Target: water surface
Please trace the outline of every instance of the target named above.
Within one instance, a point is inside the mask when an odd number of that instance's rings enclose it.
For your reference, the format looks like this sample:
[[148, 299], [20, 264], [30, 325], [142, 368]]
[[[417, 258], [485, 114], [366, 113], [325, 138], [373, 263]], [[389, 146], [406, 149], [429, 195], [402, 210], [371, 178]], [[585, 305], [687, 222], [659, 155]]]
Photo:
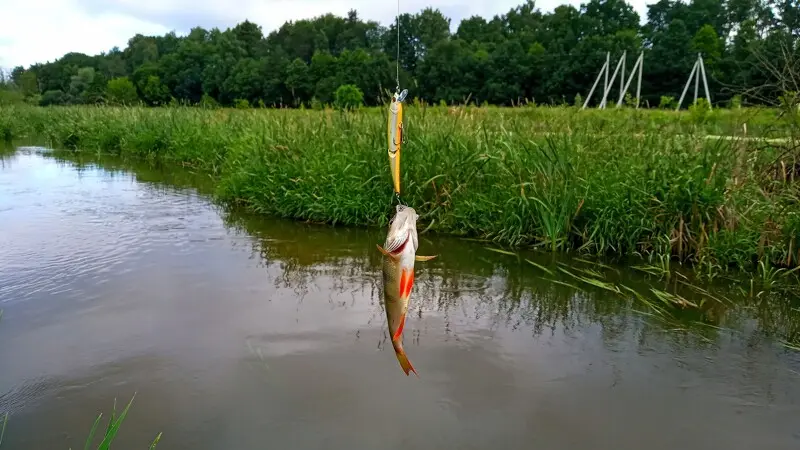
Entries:
[[[329, 448], [478, 449], [796, 449], [800, 447], [800, 355], [779, 344], [798, 336], [797, 305], [781, 297], [682, 315], [680, 324], [660, 320], [643, 303], [601, 290], [553, 283], [523, 259], [487, 251], [483, 244], [422, 235], [419, 253], [441, 255], [434, 261], [419, 263], [404, 347], [421, 377], [403, 375], [388, 341], [380, 295], [380, 255], [374, 246], [383, 240], [383, 230], [344, 229], [252, 217], [223, 211], [207, 199], [211, 188], [207, 175], [111, 160], [60, 159], [38, 149], [24, 148], [0, 159], [0, 383], [0, 412], [11, 413], [2, 449], [80, 449], [97, 414], [123, 405], [136, 393], [134, 404], [113, 448], [143, 449], [162, 431], [161, 449]], [[620, 279], [634, 287], [666, 285], [619, 268]], [[549, 256], [526, 256], [555, 268]]]

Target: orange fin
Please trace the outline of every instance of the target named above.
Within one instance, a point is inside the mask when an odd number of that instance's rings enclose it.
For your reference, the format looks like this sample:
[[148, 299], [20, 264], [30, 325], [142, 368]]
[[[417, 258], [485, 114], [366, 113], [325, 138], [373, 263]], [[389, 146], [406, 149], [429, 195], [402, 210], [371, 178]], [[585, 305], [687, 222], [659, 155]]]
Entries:
[[386, 256], [394, 259], [398, 259], [399, 257], [390, 253], [378, 244], [376, 244], [376, 245], [378, 249], [382, 254]]
[[403, 314], [400, 319], [400, 323], [398, 328], [392, 338], [393, 341], [397, 341], [400, 337], [402, 334], [404, 327], [406, 316], [406, 314]]
[[399, 282], [399, 290], [398, 294], [402, 297], [402, 295], [405, 289], [406, 279], [406, 271], [405, 269], [401, 269], [400, 277]]
[[416, 261], [421, 261], [419, 262], [427, 261], [431, 260], [437, 257], [439, 255], [429, 256], [416, 255], [415, 258]]
[[406, 274], [405, 269], [402, 274], [406, 276], [401, 277], [401, 288], [400, 295], [402, 299], [409, 296], [411, 292], [414, 282], [414, 274], [413, 270], [409, 271], [407, 275]]
[[396, 349], [396, 356], [404, 372], [408, 376], [410, 371], [413, 371], [418, 378], [419, 376], [416, 371], [409, 360], [404, 351], [402, 349], [398, 351]]

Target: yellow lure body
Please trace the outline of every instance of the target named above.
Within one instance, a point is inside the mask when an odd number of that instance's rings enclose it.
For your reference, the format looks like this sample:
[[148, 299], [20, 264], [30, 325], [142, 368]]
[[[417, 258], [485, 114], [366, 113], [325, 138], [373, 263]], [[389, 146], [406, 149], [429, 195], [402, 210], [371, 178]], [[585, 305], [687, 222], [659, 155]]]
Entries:
[[388, 154], [394, 190], [398, 194], [400, 194], [400, 169], [401, 145], [404, 139], [403, 132], [403, 106], [402, 102], [408, 92], [405, 89], [402, 93], [393, 95], [388, 118]]

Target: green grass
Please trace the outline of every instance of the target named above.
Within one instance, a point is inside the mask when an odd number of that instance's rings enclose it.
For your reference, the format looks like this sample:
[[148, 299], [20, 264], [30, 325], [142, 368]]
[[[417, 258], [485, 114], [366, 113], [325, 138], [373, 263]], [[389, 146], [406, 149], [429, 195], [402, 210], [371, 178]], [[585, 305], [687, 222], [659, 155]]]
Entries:
[[[403, 147], [402, 172], [403, 198], [420, 213], [420, 229], [482, 239], [510, 247], [539, 247], [548, 251], [569, 251], [610, 256], [641, 255], [654, 267], [669, 268], [670, 260], [691, 264], [709, 278], [732, 269], [787, 268], [765, 275], [796, 279], [800, 239], [800, 212], [796, 153], [785, 153], [775, 141], [709, 138], [742, 134], [746, 123], [747, 137], [784, 138], [792, 133], [791, 120], [778, 119], [777, 110], [751, 109], [678, 112], [657, 110], [583, 110], [566, 107], [481, 108], [409, 106], [406, 116], [408, 143]], [[386, 226], [394, 206], [387, 158], [385, 110], [373, 107], [352, 113], [304, 110], [216, 110], [193, 108], [113, 108], [79, 107], [47, 108], [18, 107], [0, 109], [0, 134], [12, 139], [41, 138], [55, 148], [117, 154], [170, 164], [180, 164], [208, 172], [215, 180], [215, 197], [223, 203], [259, 213], [315, 222], [361, 226]]]
[[5, 413], [3, 419], [2, 423], [2, 427], [0, 427], [0, 444], [1, 446], [5, 435], [5, 432], [8, 420], [8, 413]]
[[[122, 423], [126, 417], [135, 397], [135, 394], [117, 418], [116, 413], [116, 400], [106, 430], [101, 441], [96, 448], [99, 450], [107, 450], [109, 449], [119, 430]], [[104, 414], [100, 413], [94, 422], [86, 441], [84, 448], [84, 450], [91, 450], [97, 428]]]
[[[109, 450], [120, 429], [121, 426], [126, 417], [135, 397], [135, 394], [117, 417], [115, 401], [109, 421], [104, 433], [96, 447], [93, 447], [97, 430], [103, 415], [101, 412], [93, 423], [88, 436], [85, 442], [84, 450], [88, 450], [92, 449], [99, 450]], [[2, 445], [3, 439], [8, 421], [8, 413], [6, 413], [2, 421], [2, 425], [0, 428], [0, 445]], [[160, 441], [162, 435], [160, 432], [150, 445], [148, 449], [153, 450]]]

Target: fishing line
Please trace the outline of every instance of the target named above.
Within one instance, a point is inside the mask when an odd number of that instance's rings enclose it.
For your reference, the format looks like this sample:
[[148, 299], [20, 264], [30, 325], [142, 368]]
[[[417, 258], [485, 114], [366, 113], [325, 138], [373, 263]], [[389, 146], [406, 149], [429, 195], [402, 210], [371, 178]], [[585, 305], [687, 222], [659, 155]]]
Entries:
[[402, 103], [407, 94], [407, 90], [400, 91], [400, 80], [399, 76], [400, 68], [400, 48], [401, 34], [400, 29], [401, 25], [400, 20], [400, 0], [397, 0], [396, 22], [397, 34], [396, 63], [396, 87], [390, 103], [389, 120], [389, 155], [390, 165], [394, 186], [395, 199], [399, 205], [407, 206], [400, 196], [400, 158], [401, 146], [406, 140], [405, 133], [403, 133], [402, 114], [403, 110]]
[[396, 66], [396, 93], [399, 94], [399, 82], [400, 84], [399, 77], [399, 71], [400, 49], [400, 23], [399, 19], [400, 15], [400, 0], [397, 0], [397, 13], [396, 17], [397, 37], [397, 49]]

